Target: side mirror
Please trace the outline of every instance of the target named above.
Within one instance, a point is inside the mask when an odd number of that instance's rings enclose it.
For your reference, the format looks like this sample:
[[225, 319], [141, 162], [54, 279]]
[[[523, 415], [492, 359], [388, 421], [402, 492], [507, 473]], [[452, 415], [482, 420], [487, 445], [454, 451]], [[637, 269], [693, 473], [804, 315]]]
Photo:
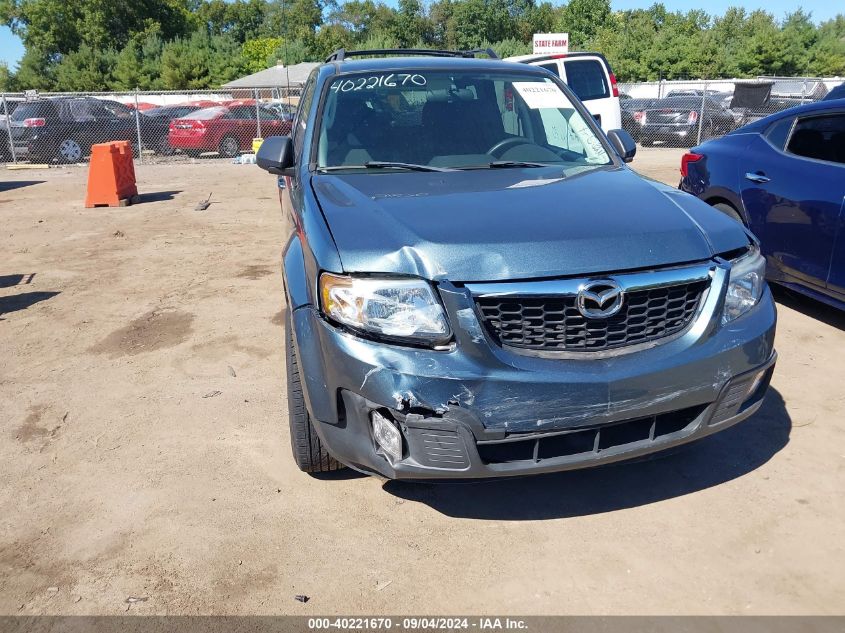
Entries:
[[620, 129], [614, 129], [607, 132], [607, 136], [612, 145], [624, 162], [629, 163], [634, 159], [637, 149], [635, 141], [627, 131]]
[[265, 139], [262, 143], [256, 157], [256, 163], [260, 168], [265, 170], [272, 174], [279, 175], [292, 175], [292, 168], [294, 165], [294, 155], [292, 139], [288, 136], [273, 136]]

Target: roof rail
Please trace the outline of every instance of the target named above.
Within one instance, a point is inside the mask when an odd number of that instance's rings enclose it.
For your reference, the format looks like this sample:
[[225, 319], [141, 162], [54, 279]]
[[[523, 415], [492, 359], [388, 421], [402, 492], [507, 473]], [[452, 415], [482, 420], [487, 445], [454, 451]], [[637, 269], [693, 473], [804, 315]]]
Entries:
[[479, 53], [486, 54], [492, 59], [499, 59], [498, 55], [490, 48], [484, 49], [476, 49], [464, 51], [458, 51], [431, 49], [381, 49], [349, 51], [342, 48], [336, 50], [326, 58], [325, 63], [338, 61], [342, 61], [349, 57], [372, 56], [399, 55], [446, 57], [473, 58]]

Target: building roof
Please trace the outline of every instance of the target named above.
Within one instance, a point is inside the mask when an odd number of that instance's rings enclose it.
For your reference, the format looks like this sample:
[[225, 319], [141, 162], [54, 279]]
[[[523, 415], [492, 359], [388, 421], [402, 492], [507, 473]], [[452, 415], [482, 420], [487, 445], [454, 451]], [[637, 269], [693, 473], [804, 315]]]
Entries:
[[314, 62], [304, 62], [289, 66], [278, 65], [226, 83], [222, 87], [227, 89], [240, 88], [274, 88], [300, 85], [304, 83], [312, 70], [321, 64]]

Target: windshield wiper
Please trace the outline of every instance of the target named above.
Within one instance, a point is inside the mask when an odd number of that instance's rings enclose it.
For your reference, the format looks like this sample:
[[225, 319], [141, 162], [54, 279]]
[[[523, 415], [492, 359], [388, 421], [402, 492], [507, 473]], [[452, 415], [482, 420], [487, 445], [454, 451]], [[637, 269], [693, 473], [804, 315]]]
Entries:
[[534, 162], [526, 161], [502, 160], [489, 162], [488, 167], [493, 168], [519, 168], [523, 167], [528, 168], [533, 168], [548, 167], [555, 166], [545, 163]]
[[452, 168], [438, 167], [404, 162], [382, 161], [368, 161], [363, 165], [368, 168], [392, 168], [431, 172], [441, 172], [456, 171]]
[[411, 163], [384, 161], [367, 161], [366, 163], [358, 165], [338, 165], [318, 168], [318, 171], [323, 172], [346, 170], [356, 170], [372, 168], [373, 169], [400, 169], [429, 172], [445, 172], [456, 171], [451, 168], [438, 167]]

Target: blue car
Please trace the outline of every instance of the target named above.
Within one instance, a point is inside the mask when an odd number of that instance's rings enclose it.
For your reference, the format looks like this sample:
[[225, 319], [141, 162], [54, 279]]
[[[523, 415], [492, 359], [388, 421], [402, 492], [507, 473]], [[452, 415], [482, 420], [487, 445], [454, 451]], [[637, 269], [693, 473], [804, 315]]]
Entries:
[[566, 84], [542, 68], [454, 51], [366, 51], [338, 51], [313, 71], [302, 92], [290, 137], [267, 137], [257, 155], [257, 165], [276, 176], [285, 227], [282, 261], [287, 314], [288, 419], [294, 460], [302, 471], [320, 473], [346, 466], [394, 479], [444, 479], [498, 477], [582, 468], [644, 455], [714, 434], [752, 415], [760, 406], [774, 368], [775, 307], [764, 279], [765, 261], [749, 231], [694, 197], [642, 177], [627, 166], [637, 148], [624, 130], [603, 131]]
[[841, 309], [845, 309], [845, 98], [795, 107], [754, 122], [727, 135], [694, 148], [682, 158], [680, 189], [689, 192], [746, 225], [760, 240], [762, 252], [766, 258], [768, 279]]

